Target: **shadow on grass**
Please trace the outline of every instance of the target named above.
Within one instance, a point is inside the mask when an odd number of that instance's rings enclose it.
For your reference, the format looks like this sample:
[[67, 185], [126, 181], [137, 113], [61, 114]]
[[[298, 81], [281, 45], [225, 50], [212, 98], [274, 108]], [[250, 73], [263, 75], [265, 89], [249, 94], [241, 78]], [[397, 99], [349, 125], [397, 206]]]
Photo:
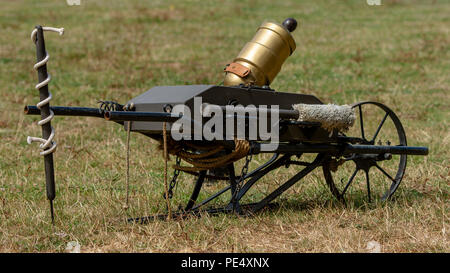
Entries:
[[[184, 214], [182, 206], [179, 206], [177, 210], [172, 211], [174, 217], [173, 220], [177, 220], [202, 217], [207, 216], [233, 215], [239, 217], [253, 217], [258, 216], [284, 214], [292, 212], [308, 212], [316, 209], [333, 210], [350, 210], [354, 211], [367, 212], [390, 205], [400, 208], [404, 208], [414, 206], [414, 204], [418, 204], [427, 199], [441, 195], [445, 195], [445, 193], [433, 192], [429, 192], [425, 193], [417, 191], [416, 189], [407, 188], [398, 191], [392, 198], [387, 201], [376, 200], [368, 203], [367, 197], [365, 193], [353, 194], [344, 203], [338, 200], [330, 194], [318, 195], [307, 200], [287, 198], [281, 198], [267, 205], [259, 211], [254, 213], [249, 210], [251, 205], [247, 203], [241, 204], [244, 214], [238, 216], [229, 210], [225, 209], [227, 203], [205, 207], [198, 211], [191, 213]], [[136, 222], [147, 223], [167, 219], [167, 214], [162, 213], [147, 217], [143, 222], [135, 218]]]
[[369, 203], [365, 194], [354, 194], [343, 203], [332, 196], [320, 196], [312, 199], [304, 200], [284, 199], [280, 199], [272, 203], [268, 206], [262, 209], [260, 213], [275, 213], [291, 211], [306, 211], [316, 209], [347, 209], [363, 211], [369, 211], [378, 208], [395, 204], [395, 206], [400, 208], [413, 206], [414, 204], [418, 204], [427, 199], [439, 197], [439, 195], [446, 195], [437, 191], [424, 193], [415, 189], [407, 188], [398, 191], [389, 199], [383, 202], [381, 199], [370, 202]]

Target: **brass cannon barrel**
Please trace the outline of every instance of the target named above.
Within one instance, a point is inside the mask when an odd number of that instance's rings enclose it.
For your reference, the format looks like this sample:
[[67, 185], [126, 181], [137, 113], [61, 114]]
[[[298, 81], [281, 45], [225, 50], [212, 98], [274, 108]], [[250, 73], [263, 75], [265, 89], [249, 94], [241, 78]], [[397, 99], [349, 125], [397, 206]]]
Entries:
[[226, 73], [224, 81], [224, 86], [234, 86], [239, 84], [260, 86], [269, 85], [274, 79], [279, 72], [284, 61], [294, 52], [296, 45], [294, 40], [290, 32], [294, 31], [297, 25], [297, 21], [293, 18], [289, 18], [284, 21], [282, 25], [271, 22], [265, 22], [260, 26], [252, 40], [246, 44], [239, 54], [232, 63], [226, 66], [225, 71]]

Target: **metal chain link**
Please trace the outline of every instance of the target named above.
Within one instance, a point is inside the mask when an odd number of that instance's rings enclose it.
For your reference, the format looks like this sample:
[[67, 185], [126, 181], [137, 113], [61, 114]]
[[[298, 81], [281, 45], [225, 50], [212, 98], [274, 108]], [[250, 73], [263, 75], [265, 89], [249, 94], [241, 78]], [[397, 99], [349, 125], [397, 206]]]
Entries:
[[[175, 188], [177, 181], [177, 179], [180, 173], [180, 170], [176, 168], [174, 168], [174, 171], [172, 179], [169, 185], [168, 193], [168, 197], [170, 200], [173, 196], [173, 189]], [[176, 159], [176, 166], [180, 166], [181, 160], [181, 158], [177, 156]], [[166, 197], [165, 192], [163, 195], [166, 200]]]
[[123, 111], [124, 109], [124, 105], [121, 104], [114, 101], [105, 101], [99, 100], [98, 102], [100, 110], [105, 111]]
[[236, 189], [234, 193], [232, 198], [235, 199], [237, 194], [241, 189], [242, 187], [242, 183], [244, 180], [248, 172], [249, 163], [251, 162], [253, 154], [252, 153], [252, 145], [250, 145], [250, 148], [245, 160], [244, 166], [242, 168], [240, 177], [236, 184]]

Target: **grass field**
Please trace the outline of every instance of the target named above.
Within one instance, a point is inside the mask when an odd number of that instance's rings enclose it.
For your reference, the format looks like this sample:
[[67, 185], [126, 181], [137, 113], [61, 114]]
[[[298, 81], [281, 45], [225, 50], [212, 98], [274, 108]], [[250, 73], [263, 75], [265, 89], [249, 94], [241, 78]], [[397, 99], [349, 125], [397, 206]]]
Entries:
[[[450, 4], [445, 0], [381, 0], [382, 6], [368, 6], [365, 0], [333, 1], [260, 1], [256, 0], [204, 1], [199, 0], [179, 1], [97, 1], [81, 0], [81, 6], [70, 6], [61, 1], [3, 1], [0, 6], [0, 203], [0, 252], [64, 252], [68, 241], [78, 241], [82, 252], [366, 252], [367, 242], [378, 241], [383, 252], [449, 252], [450, 112]], [[250, 217], [223, 215], [140, 225], [127, 224], [124, 220], [127, 216], [143, 216], [164, 211], [163, 188], [163, 160], [155, 142], [135, 133], [131, 140], [131, 167], [130, 208], [125, 212], [125, 154], [126, 132], [119, 126], [100, 119], [58, 117], [53, 121], [58, 148], [55, 154], [57, 193], [55, 202], [56, 220], [53, 226], [50, 221], [42, 158], [38, 154], [37, 144], [27, 146], [26, 135], [40, 136], [42, 130], [36, 123], [39, 118], [23, 115], [23, 106], [37, 103], [35, 60], [35, 47], [28, 37], [35, 25], [65, 27], [65, 36], [46, 33], [46, 43], [50, 58], [48, 69], [54, 78], [49, 86], [54, 96], [52, 105], [96, 107], [99, 99], [123, 102], [157, 85], [218, 84], [223, 80], [222, 68], [233, 59], [263, 21], [270, 20], [280, 22], [289, 17], [297, 18], [301, 24], [293, 34], [297, 44], [296, 52], [288, 59], [271, 87], [280, 91], [314, 94], [326, 103], [348, 104], [365, 100], [373, 100], [386, 104], [397, 113], [405, 128], [410, 146], [429, 146], [430, 154], [426, 157], [409, 157], [406, 175], [392, 202], [364, 203], [358, 196], [345, 207], [334, 201], [324, 181], [321, 170], [316, 171], [276, 200], [279, 206]], [[294, 167], [280, 170], [265, 178], [247, 201], [257, 200], [299, 170]], [[192, 176], [182, 174], [172, 204], [174, 208], [186, 201], [193, 186]], [[249, 167], [254, 168], [269, 156], [259, 156]], [[221, 184], [207, 184], [207, 191], [214, 192]]]

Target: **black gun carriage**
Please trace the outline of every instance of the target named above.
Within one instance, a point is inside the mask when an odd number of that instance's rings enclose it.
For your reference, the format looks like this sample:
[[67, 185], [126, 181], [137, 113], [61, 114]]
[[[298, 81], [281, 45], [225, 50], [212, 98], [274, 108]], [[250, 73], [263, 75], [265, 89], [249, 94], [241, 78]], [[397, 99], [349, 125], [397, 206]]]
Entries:
[[[170, 216], [198, 215], [204, 211], [211, 213], [223, 212], [254, 213], [269, 205], [272, 201], [316, 169], [321, 167], [326, 184], [334, 197], [343, 202], [352, 188], [365, 190], [369, 203], [375, 199], [388, 200], [396, 191], [404, 176], [408, 155], [428, 155], [428, 147], [408, 147], [405, 131], [397, 115], [389, 108], [381, 103], [368, 101], [356, 103], [348, 107], [354, 115], [354, 124], [348, 131], [338, 127], [324, 126], [327, 121], [303, 119], [301, 111], [293, 106], [298, 105], [328, 108], [314, 95], [280, 92], [273, 90], [268, 86], [280, 69], [283, 62], [295, 48], [290, 33], [298, 23], [292, 19], [288, 19], [282, 24], [262, 25], [254, 39], [265, 40], [272, 48], [271, 53], [275, 59], [258, 64], [264, 55], [258, 47], [258, 43], [248, 43], [234, 62], [225, 68], [226, 78], [223, 85], [157, 86], [123, 104], [105, 101], [98, 108], [51, 106], [47, 103], [39, 106], [25, 106], [25, 113], [29, 115], [41, 115], [43, 119], [55, 116], [79, 116], [103, 118], [121, 124], [126, 131], [139, 133], [162, 142], [165, 158], [169, 152], [177, 157], [173, 178], [164, 195], [166, 199], [170, 198], [179, 173], [184, 171], [196, 177], [192, 194], [184, 208]], [[224, 131], [220, 139], [209, 140], [202, 136], [196, 136], [193, 129], [190, 139], [174, 140], [170, 133], [171, 126], [182, 118], [195, 127], [199, 121], [189, 116], [173, 111], [177, 105], [183, 105], [192, 113], [204, 110], [207, 105], [224, 112], [223, 120], [242, 120], [247, 130], [254, 119], [259, 120], [257, 115], [234, 112], [227, 114], [227, 106], [242, 107], [254, 106], [255, 113], [265, 112], [270, 119], [276, 119], [277, 141], [271, 149], [267, 149], [268, 140], [260, 137], [252, 140], [247, 131], [238, 138], [239, 131], [235, 125], [232, 132]], [[257, 202], [249, 204], [241, 204], [241, 200], [255, 184], [268, 174], [284, 167], [295, 168], [296, 173], [272, 192]], [[196, 201], [207, 177], [228, 180], [230, 184], [202, 201]], [[51, 204], [55, 196], [52, 158], [50, 153], [45, 155], [47, 184], [47, 196]], [[37, 26], [37, 37], [31, 38], [36, 41], [39, 63], [46, 58], [42, 27]], [[273, 156], [266, 162], [249, 172], [248, 168], [253, 155], [269, 152]], [[229, 200], [225, 206], [211, 209], [207, 204], [229, 191]], [[47, 78], [45, 64], [37, 68], [40, 83]], [[142, 223], [155, 218], [165, 218], [164, 215], [128, 219]], [[46, 84], [39, 88], [42, 100], [49, 96], [48, 92]], [[241, 172], [236, 174], [236, 160], [245, 160]], [[261, 35], [267, 38], [275, 32], [288, 38], [262, 39]], [[44, 143], [52, 134], [50, 125], [44, 130]], [[205, 124], [211, 117], [201, 116], [200, 123]], [[224, 172], [219, 178], [213, 174], [218, 168]], [[363, 176], [363, 183], [356, 183], [358, 174]], [[306, 154], [313, 155], [311, 160], [303, 160]], [[199, 108], [195, 98], [200, 98], [202, 103]], [[182, 166], [181, 161], [186, 161], [190, 166]], [[50, 150], [50, 145], [42, 150]]]

